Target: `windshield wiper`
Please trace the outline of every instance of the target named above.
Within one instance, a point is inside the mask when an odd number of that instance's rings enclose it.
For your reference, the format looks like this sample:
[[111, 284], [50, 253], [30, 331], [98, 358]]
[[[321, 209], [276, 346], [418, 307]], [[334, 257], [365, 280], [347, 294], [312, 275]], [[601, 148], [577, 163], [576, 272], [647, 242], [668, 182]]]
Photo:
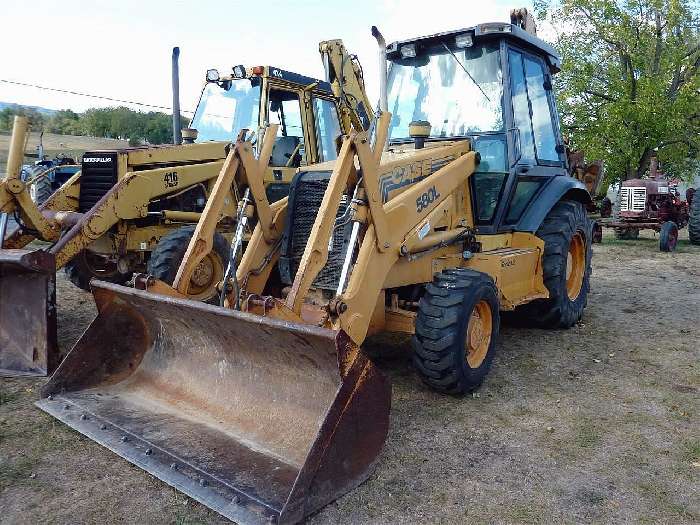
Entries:
[[452, 50], [443, 42], [442, 45], [452, 56], [455, 60], [460, 66], [474, 84], [481, 92], [486, 99], [491, 102], [490, 98], [486, 94], [479, 84], [476, 81], [463, 64], [459, 60]]

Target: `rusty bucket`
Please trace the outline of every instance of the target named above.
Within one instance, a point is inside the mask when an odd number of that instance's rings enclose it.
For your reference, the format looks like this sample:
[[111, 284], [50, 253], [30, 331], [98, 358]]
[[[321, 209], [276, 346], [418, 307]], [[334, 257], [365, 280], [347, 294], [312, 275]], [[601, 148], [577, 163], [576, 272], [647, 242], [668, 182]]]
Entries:
[[93, 290], [99, 314], [44, 387], [37, 406], [136, 465], [237, 523], [294, 523], [362, 483], [372, 471], [387, 435], [391, 393], [388, 380], [343, 333], [247, 314], [187, 300], [175, 299], [93, 280]]
[[53, 370], [58, 363], [55, 298], [55, 264], [53, 255], [42, 250], [35, 251], [4, 249], [0, 251], [0, 376], [45, 376]]

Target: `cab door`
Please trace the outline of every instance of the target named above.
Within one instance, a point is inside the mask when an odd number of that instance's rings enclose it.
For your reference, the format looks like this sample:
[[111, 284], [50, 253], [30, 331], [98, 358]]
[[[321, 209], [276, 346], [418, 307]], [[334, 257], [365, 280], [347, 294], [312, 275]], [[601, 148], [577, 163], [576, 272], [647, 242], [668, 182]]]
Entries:
[[335, 160], [338, 152], [336, 145], [337, 138], [343, 134], [341, 127], [338, 109], [336, 102], [332, 99], [318, 94], [313, 94], [311, 98], [311, 102], [313, 113], [313, 124], [312, 128], [317, 162], [325, 162]]
[[508, 75], [508, 84], [510, 95], [511, 140], [514, 146], [510, 148], [511, 176], [506, 192], [509, 204], [501, 209], [497, 221], [500, 231], [514, 229], [521, 216], [538, 194], [553, 177], [566, 174], [564, 151], [552, 88], [551, 76], [545, 63], [541, 58], [515, 47], [507, 47]]
[[304, 116], [303, 105], [303, 93], [299, 90], [281, 83], [272, 82], [268, 80], [266, 92], [262, 102], [261, 125], [272, 124], [277, 124], [278, 128], [268, 169], [265, 174], [264, 181], [268, 198], [271, 203], [288, 195], [290, 182], [299, 167], [306, 165], [314, 160], [308, 158], [305, 129], [307, 125]]

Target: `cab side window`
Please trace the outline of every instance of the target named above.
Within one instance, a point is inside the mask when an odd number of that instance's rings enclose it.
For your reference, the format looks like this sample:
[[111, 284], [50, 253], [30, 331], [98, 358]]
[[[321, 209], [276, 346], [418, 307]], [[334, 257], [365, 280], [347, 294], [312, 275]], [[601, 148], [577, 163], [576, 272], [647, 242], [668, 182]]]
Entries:
[[515, 126], [518, 130], [520, 146], [521, 161], [534, 164], [535, 160], [535, 155], [534, 142], [526, 82], [524, 73], [523, 58], [522, 54], [511, 50], [509, 53], [509, 62], [513, 113]]
[[273, 148], [270, 165], [280, 167], [298, 167], [304, 162], [304, 137], [300, 103], [300, 99], [295, 92], [279, 90], [271, 90], [269, 94], [269, 123], [279, 125], [277, 136]]
[[509, 63], [514, 123], [519, 133], [521, 162], [534, 164], [536, 160], [543, 164], [561, 163], [560, 155], [557, 150], [557, 132], [549, 100], [549, 81], [542, 63], [538, 60], [522, 53], [511, 49], [509, 53]]
[[319, 161], [321, 162], [333, 160], [337, 159], [336, 139], [341, 133], [336, 104], [332, 101], [314, 97], [313, 100], [313, 106], [315, 125], [315, 129]]
[[532, 114], [532, 124], [538, 160], [543, 161], [558, 162], [561, 158], [556, 150], [557, 142], [553, 119], [548, 98], [548, 92], [545, 88], [545, 82], [550, 82], [545, 77], [543, 65], [538, 61], [525, 57], [525, 73], [527, 81], [528, 96], [531, 102]]

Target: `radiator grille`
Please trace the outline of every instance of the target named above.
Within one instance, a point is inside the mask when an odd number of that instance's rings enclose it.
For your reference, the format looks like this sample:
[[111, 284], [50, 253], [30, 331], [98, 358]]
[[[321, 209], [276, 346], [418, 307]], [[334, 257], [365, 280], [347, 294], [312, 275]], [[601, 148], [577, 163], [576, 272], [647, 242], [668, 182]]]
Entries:
[[646, 188], [642, 187], [622, 187], [620, 191], [620, 211], [644, 212], [646, 205]]
[[[282, 281], [288, 284], [292, 284], [298, 268], [330, 178], [330, 173], [319, 173], [313, 172], [299, 175], [292, 185], [290, 193], [290, 207], [287, 216], [292, 218], [287, 223], [286, 240], [283, 244], [280, 261]], [[335, 290], [339, 281], [345, 250], [345, 246], [349, 230], [349, 224], [343, 225], [339, 224], [349, 204], [346, 196], [344, 196], [336, 217], [336, 225], [329, 246], [329, 251], [327, 263], [319, 273], [313, 284], [315, 288], [327, 290]]]
[[87, 212], [117, 183], [117, 153], [89, 152], [84, 154], [82, 162], [82, 171], [80, 179], [79, 212]]

